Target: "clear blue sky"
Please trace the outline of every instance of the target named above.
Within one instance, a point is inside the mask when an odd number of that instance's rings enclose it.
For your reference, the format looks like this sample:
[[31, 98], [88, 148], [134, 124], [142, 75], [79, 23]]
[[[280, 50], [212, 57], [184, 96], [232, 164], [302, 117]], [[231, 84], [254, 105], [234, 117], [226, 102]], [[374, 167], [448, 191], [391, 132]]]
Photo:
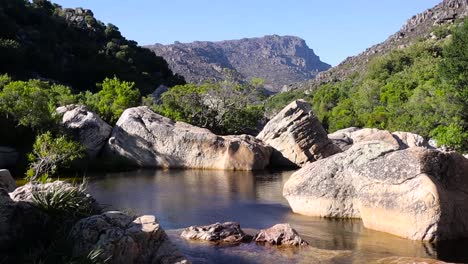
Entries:
[[135, 40], [141, 45], [157, 43], [170, 44], [175, 41], [190, 42], [197, 40], [215, 41], [248, 37], [256, 37], [272, 34], [298, 36], [305, 39], [307, 43], [323, 61], [335, 65], [349, 56], [357, 54], [374, 44], [379, 43], [398, 30], [412, 16], [441, 2], [441, 0], [343, 0], [339, 1], [287, 0], [132, 0], [51, 0], [65, 7], [85, 7], [93, 10], [95, 17], [104, 22], [115, 24], [126, 38]]

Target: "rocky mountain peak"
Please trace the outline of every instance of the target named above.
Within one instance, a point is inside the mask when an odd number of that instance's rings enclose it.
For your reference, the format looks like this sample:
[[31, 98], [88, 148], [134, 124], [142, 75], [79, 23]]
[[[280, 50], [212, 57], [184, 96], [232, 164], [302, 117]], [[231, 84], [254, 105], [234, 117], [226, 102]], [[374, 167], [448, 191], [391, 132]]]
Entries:
[[171, 45], [154, 44], [147, 47], [166, 59], [174, 72], [184, 76], [188, 82], [198, 83], [208, 80], [218, 80], [233, 79], [239, 81], [247, 81], [255, 77], [265, 79], [266, 88], [274, 92], [280, 91], [285, 85], [314, 78], [318, 72], [329, 69], [330, 65], [325, 63], [309, 48], [304, 40], [295, 36], [268, 35], [263, 37], [221, 41], [217, 42], [197, 41], [190, 43], [184, 43], [176, 42]]

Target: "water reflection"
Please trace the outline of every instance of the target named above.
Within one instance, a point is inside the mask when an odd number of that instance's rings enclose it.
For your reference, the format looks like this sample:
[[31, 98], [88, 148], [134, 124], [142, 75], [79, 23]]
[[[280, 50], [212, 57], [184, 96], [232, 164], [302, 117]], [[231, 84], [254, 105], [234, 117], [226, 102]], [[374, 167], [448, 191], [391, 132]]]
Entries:
[[[268, 263], [276, 259], [278, 263], [365, 263], [385, 257], [396, 256], [435, 258], [465, 263], [468, 259], [467, 242], [452, 242], [439, 244], [437, 247], [403, 239], [388, 234], [365, 229], [360, 220], [329, 220], [302, 216], [292, 213], [286, 201], [282, 196], [282, 187], [293, 172], [238, 172], [224, 171], [178, 170], [165, 171], [161, 170], [142, 170], [137, 172], [111, 173], [91, 178], [90, 191], [99, 202], [109, 205], [109, 209], [126, 209], [139, 214], [155, 214], [161, 224], [169, 233], [179, 246], [197, 263]], [[189, 243], [178, 238], [178, 229], [193, 225], [202, 225], [224, 221], [239, 221], [243, 228], [257, 229], [269, 227], [277, 223], [288, 222], [311, 244], [313, 250], [294, 252], [277, 251], [249, 245], [233, 248], [218, 248], [207, 245]], [[246, 256], [245, 249], [252, 253]]]

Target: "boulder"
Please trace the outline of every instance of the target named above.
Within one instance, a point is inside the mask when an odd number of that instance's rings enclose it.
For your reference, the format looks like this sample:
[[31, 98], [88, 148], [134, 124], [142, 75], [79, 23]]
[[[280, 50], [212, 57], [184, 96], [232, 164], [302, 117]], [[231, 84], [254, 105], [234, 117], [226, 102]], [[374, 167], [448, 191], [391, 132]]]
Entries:
[[405, 147], [423, 147], [428, 148], [430, 147], [427, 141], [421, 136], [420, 135], [408, 132], [393, 132], [392, 134], [399, 142], [399, 143]]
[[10, 168], [15, 166], [19, 155], [17, 151], [13, 148], [2, 146], [0, 146], [0, 168]]
[[73, 242], [73, 255], [77, 257], [86, 255], [93, 250], [101, 249], [102, 253], [98, 258], [102, 261], [108, 259], [108, 263], [114, 264], [149, 263], [190, 263], [178, 250], [161, 227], [154, 216], [146, 215], [138, 217], [132, 217], [119, 212], [114, 211], [92, 216], [81, 220], [75, 224], [71, 232], [70, 237]]
[[176, 122], [155, 113], [148, 107], [138, 107], [125, 110], [113, 130], [110, 138], [106, 147], [105, 155], [109, 158], [123, 158], [132, 164], [142, 167], [177, 168], [215, 169], [234, 170], [257, 170], [264, 169], [269, 163], [272, 149], [253, 137], [247, 135], [233, 136], [218, 136], [205, 129], [196, 127], [183, 122]]
[[252, 236], [245, 234], [240, 227], [239, 223], [231, 222], [226, 222], [224, 223], [216, 223], [211, 225], [203, 226], [192, 226], [186, 229], [182, 232], [181, 237], [190, 240], [202, 240], [214, 242], [234, 243], [249, 242], [252, 240]]
[[92, 112], [82, 105], [69, 105], [60, 107], [56, 110], [62, 117], [61, 122], [63, 126], [68, 131], [84, 146], [88, 155], [91, 159], [96, 157], [99, 153], [109, 137], [113, 128], [104, 121], [96, 114]]
[[14, 179], [12, 177], [9, 171], [5, 169], [0, 169], [0, 189], [3, 189], [9, 192], [13, 191], [16, 187], [16, 183]]
[[447, 264], [449, 263], [440, 260], [434, 259], [421, 258], [411, 257], [402, 257], [397, 256], [393, 257], [389, 257], [377, 260], [377, 261], [371, 263], [380, 264]]
[[259, 233], [255, 235], [254, 240], [259, 243], [265, 243], [278, 246], [282, 245], [289, 246], [306, 246], [309, 244], [300, 237], [296, 231], [288, 224], [278, 224], [266, 229], [262, 229]]
[[285, 185], [283, 192], [294, 212], [311, 216], [350, 218], [361, 218], [365, 227], [376, 230], [386, 232], [410, 239], [435, 241], [468, 237], [468, 160], [454, 152], [446, 153], [419, 147], [414, 147], [403, 149], [393, 143], [385, 141], [365, 141], [355, 144], [348, 150], [323, 160], [308, 164], [292, 175]]
[[340, 152], [340, 149], [336, 146], [328, 139], [327, 134], [320, 122], [311, 110], [310, 104], [303, 100], [296, 100], [287, 106], [268, 122], [256, 138], [261, 140], [275, 149], [272, 158], [272, 164], [286, 166], [296, 165], [301, 167], [308, 162], [312, 162], [332, 155]]

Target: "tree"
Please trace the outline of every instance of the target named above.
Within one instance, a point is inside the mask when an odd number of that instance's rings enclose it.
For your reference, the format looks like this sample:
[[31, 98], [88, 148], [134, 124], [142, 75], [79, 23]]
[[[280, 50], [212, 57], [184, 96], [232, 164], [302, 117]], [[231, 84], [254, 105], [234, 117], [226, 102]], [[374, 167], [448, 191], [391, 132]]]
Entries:
[[46, 179], [56, 173], [59, 168], [67, 167], [73, 160], [83, 157], [84, 150], [83, 146], [63, 136], [54, 137], [51, 132], [47, 132], [38, 136], [33, 146], [33, 151], [27, 156], [30, 162], [30, 168], [27, 173], [27, 177], [31, 180]]

